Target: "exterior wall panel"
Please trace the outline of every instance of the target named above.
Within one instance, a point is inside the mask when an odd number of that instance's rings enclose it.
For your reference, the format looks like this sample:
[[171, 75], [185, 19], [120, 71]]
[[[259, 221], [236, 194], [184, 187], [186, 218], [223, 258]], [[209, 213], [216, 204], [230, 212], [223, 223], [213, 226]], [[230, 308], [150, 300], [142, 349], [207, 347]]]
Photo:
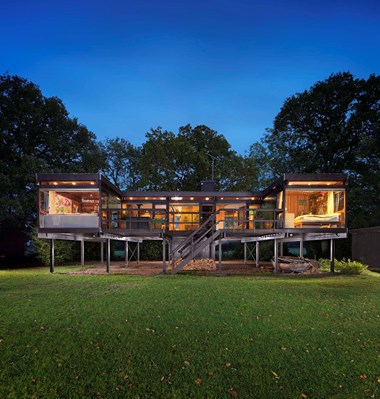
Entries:
[[380, 227], [376, 229], [364, 229], [360, 230], [352, 231], [352, 259], [360, 261], [370, 266], [371, 269], [378, 270], [380, 271], [380, 255], [379, 251], [380, 245]]

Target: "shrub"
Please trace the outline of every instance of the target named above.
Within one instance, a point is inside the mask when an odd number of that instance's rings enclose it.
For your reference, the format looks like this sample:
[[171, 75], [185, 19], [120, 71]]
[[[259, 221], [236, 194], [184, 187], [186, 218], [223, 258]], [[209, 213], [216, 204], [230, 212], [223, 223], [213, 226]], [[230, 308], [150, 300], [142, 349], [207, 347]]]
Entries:
[[[352, 261], [349, 259], [344, 259], [340, 260], [334, 259], [334, 266], [335, 272], [346, 275], [359, 275], [368, 269], [368, 266], [360, 262], [356, 261]], [[330, 271], [330, 260], [320, 258], [318, 262], [319, 269], [324, 272]]]
[[[69, 241], [55, 240], [54, 251], [54, 259], [56, 265], [61, 265], [65, 263], [73, 260], [73, 242]], [[40, 261], [45, 265], [50, 265], [50, 240], [43, 239], [39, 239], [36, 232], [34, 231], [31, 237], [32, 237], [33, 245], [36, 251], [36, 258]]]
[[368, 266], [360, 262], [356, 261], [352, 261], [349, 259], [346, 261], [342, 261], [342, 266], [340, 272], [341, 274], [350, 275], [357, 275], [361, 274], [368, 269]]
[[141, 246], [141, 251], [140, 256], [141, 260], [161, 260], [162, 258], [162, 242], [156, 241], [144, 241], [142, 245]]
[[325, 272], [329, 272], [330, 270], [330, 260], [328, 259], [320, 258], [318, 261], [318, 266], [320, 270], [320, 271]]

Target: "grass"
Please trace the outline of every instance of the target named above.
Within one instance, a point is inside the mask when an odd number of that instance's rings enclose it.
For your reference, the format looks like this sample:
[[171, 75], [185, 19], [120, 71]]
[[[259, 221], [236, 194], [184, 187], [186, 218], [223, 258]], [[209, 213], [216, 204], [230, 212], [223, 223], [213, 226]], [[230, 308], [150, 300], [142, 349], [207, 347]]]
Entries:
[[380, 278], [371, 275], [352, 277], [337, 276], [313, 277], [302, 276], [204, 277], [185, 275], [159, 277], [123, 276], [69, 276], [66, 268], [56, 268], [64, 272], [50, 275], [46, 269], [0, 271], [0, 398], [243, 398], [379, 398], [380, 378], [379, 356], [380, 318]]

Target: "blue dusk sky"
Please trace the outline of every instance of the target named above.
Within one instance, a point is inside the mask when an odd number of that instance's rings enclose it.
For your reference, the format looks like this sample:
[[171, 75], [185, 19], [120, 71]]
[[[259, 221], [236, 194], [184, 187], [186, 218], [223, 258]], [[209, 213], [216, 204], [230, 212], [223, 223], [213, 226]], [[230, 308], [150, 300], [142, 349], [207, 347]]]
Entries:
[[145, 134], [150, 128], [159, 126], [176, 132], [179, 126], [204, 124], [224, 135], [235, 150], [242, 154], [270, 128], [285, 99], [336, 72], [349, 71], [357, 77], [367, 78], [371, 73], [379, 74], [380, 60], [380, 0], [293, 0], [287, 1], [265, 0], [176, 0], [72, 1], [10, 0], [2, 2], [0, 17], [0, 73], [18, 74], [39, 85], [44, 95], [60, 97], [72, 115], [94, 132], [99, 140], [120, 136], [139, 146], [145, 139]]

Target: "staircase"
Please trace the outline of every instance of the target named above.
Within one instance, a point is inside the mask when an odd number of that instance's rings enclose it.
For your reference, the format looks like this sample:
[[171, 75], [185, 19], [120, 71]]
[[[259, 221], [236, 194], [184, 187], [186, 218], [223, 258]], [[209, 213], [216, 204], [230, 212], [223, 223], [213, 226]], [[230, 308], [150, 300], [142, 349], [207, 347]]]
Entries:
[[[179, 245], [171, 251], [170, 256], [172, 260], [172, 273], [175, 274], [180, 271], [206, 247], [224, 234], [224, 230], [216, 230], [217, 221], [216, 223], [216, 216], [220, 211], [215, 212], [205, 221], [189, 236]], [[181, 261], [175, 266], [176, 260], [174, 255], [179, 252]]]

